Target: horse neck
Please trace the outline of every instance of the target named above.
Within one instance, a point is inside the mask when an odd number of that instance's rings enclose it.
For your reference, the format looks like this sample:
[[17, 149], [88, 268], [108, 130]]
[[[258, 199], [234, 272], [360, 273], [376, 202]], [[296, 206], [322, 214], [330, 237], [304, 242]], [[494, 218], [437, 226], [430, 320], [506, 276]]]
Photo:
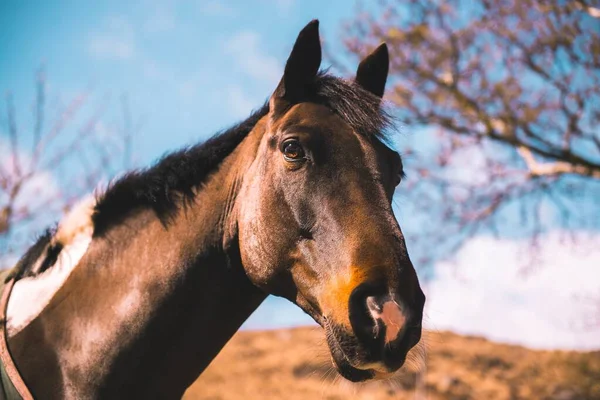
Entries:
[[205, 368], [245, 320], [267, 296], [250, 283], [242, 268], [235, 231], [228, 228], [235, 225], [235, 216], [231, 211], [243, 173], [253, 158], [259, 135], [251, 133], [223, 163], [198, 194], [193, 202], [178, 213], [166, 228], [150, 210], [140, 210], [112, 228], [102, 237], [94, 239], [77, 267], [40, 316], [10, 341], [10, 348], [21, 372], [34, 394], [47, 398], [74, 398], [167, 397], [172, 398], [180, 396]]

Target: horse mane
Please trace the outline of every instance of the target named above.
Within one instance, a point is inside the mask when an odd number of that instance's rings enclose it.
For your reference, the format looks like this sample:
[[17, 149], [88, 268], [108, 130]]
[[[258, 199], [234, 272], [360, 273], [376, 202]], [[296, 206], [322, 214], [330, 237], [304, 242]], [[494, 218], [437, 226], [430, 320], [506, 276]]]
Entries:
[[[35, 242], [25, 253], [19, 260], [16, 265], [6, 277], [5, 282], [13, 278], [17, 280], [23, 277], [36, 275], [33, 272], [35, 266], [40, 262], [44, 264], [43, 267], [47, 267], [48, 262], [45, 260], [50, 260], [50, 256], [48, 250], [51, 245], [52, 238], [55, 232], [55, 228], [47, 228], [37, 239]], [[56, 252], [51, 251], [52, 255]]]
[[[94, 225], [94, 236], [102, 236], [109, 227], [121, 221], [131, 210], [143, 207], [151, 208], [165, 225], [178, 209], [178, 205], [194, 198], [195, 191], [218, 166], [224, 158], [228, 156], [248, 134], [262, 117], [268, 114], [270, 108], [265, 104], [244, 121], [223, 132], [217, 134], [205, 142], [191, 146], [167, 155], [150, 168], [129, 172], [112, 184], [98, 200], [92, 217]], [[330, 75], [325, 71], [321, 71], [307, 89], [308, 95], [307, 101], [327, 105], [354, 129], [358, 133], [370, 139], [386, 140], [386, 128], [391, 126], [392, 117], [381, 105], [381, 99], [363, 89], [357, 84]]]
[[235, 149], [254, 127], [259, 120], [269, 112], [266, 104], [244, 121], [223, 132], [217, 133], [205, 142], [184, 148], [164, 156], [153, 167], [129, 172], [109, 186], [107, 190], [98, 198], [92, 218], [94, 226], [94, 236], [102, 236], [110, 226], [117, 223], [127, 216], [131, 210], [143, 207], [147, 207], [152, 209], [163, 223], [167, 223], [170, 217], [174, 214], [182, 200], [190, 200], [194, 198], [194, 189], [200, 186], [230, 153]]
[[[166, 155], [151, 167], [129, 172], [109, 185], [106, 191], [97, 198], [91, 216], [94, 237], [102, 236], [112, 226], [123, 220], [134, 210], [145, 207], [153, 210], [165, 226], [181, 205], [194, 199], [195, 191], [250, 132], [262, 117], [268, 114], [269, 107], [267, 102], [242, 122], [213, 136], [206, 141], [174, 152]], [[380, 98], [365, 90], [357, 84], [330, 75], [325, 71], [321, 71], [307, 88], [307, 101], [325, 105], [335, 112], [359, 134], [370, 140], [379, 140], [387, 143], [388, 128], [393, 127], [393, 119], [382, 105]], [[20, 259], [11, 276], [22, 277], [37, 275], [53, 265], [63, 247], [69, 244], [62, 238], [57, 238], [57, 228], [48, 228]]]
[[319, 73], [308, 89], [307, 101], [325, 105], [339, 115], [344, 121], [350, 125], [355, 132], [370, 140], [378, 140], [389, 144], [389, 137], [393, 133], [395, 120], [383, 103], [381, 98], [364, 89], [355, 82], [345, 80], [331, 75], [326, 70]]

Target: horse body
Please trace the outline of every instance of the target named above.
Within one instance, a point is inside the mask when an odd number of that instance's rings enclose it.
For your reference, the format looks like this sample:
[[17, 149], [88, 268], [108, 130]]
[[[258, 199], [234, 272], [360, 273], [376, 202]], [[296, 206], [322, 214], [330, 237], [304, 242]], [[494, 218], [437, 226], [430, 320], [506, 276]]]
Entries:
[[[225, 253], [222, 238], [230, 217], [227, 213], [228, 198], [235, 195], [232, 185], [244, 166], [237, 154], [212, 176], [185, 211], [177, 214], [166, 229], [154, 213], [148, 210], [136, 212], [120, 224], [113, 226], [103, 237], [94, 239], [77, 267], [46, 308], [27, 328], [10, 340], [10, 346], [24, 378], [34, 394], [54, 393], [57, 398], [124, 398], [132, 396], [174, 398], [182, 394], [267, 295], [249, 282], [234, 254]], [[236, 152], [244, 153], [245, 145]], [[68, 321], [68, 330], [63, 324]]]
[[[267, 105], [241, 124], [203, 144], [166, 157], [154, 167], [122, 177], [94, 204], [92, 239], [77, 265], [38, 315], [10, 336], [9, 347], [18, 368], [33, 394], [42, 398], [172, 398], [181, 396], [247, 318], [270, 293], [287, 298], [312, 316], [325, 330], [335, 367], [348, 380], [357, 381], [389, 375], [402, 365], [409, 349], [419, 341], [424, 298], [391, 208], [391, 198], [402, 173], [401, 157], [380, 141], [387, 121], [379, 105], [387, 73], [387, 50], [382, 46], [360, 64], [355, 84], [318, 73], [321, 55], [316, 21], [302, 30], [289, 58], [281, 81]], [[20, 264], [21, 279], [37, 279], [54, 267], [46, 259], [62, 246], [67, 254], [70, 243], [60, 243], [57, 234], [36, 244]]]

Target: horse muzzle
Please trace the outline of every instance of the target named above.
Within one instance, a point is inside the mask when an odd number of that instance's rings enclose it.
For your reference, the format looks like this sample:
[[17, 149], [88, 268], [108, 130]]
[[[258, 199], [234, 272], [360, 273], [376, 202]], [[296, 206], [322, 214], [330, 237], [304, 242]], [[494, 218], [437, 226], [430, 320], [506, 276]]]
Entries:
[[421, 293], [423, 301], [419, 306], [410, 306], [401, 300], [398, 296], [365, 284], [357, 287], [351, 294], [348, 307], [350, 324], [350, 329], [341, 324], [337, 325], [332, 321], [328, 320], [325, 328], [327, 335], [327, 340], [334, 363], [341, 375], [354, 382], [375, 378], [385, 377], [398, 370], [404, 364], [408, 352], [419, 342], [422, 332], [421, 327], [424, 298]]

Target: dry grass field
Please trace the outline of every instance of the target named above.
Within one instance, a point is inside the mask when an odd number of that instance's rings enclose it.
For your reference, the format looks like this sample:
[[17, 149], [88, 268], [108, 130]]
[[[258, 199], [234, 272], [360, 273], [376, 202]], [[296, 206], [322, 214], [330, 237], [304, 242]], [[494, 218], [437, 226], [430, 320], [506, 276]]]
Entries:
[[[390, 381], [352, 384], [339, 377], [331, 367], [322, 332], [319, 328], [306, 327], [293, 329], [258, 332], [243, 331], [236, 335], [202, 375], [188, 390], [183, 399], [189, 400], [196, 399], [281, 399], [285, 400], [308, 399], [362, 399], [366, 400], [405, 399], [552, 399], [562, 400], [583, 399], [600, 399], [600, 351], [590, 352], [537, 351], [522, 347], [495, 343], [476, 337], [466, 337], [447, 332], [426, 334], [428, 359], [426, 367], [415, 354], [410, 365]], [[415, 372], [420, 369], [425, 373], [420, 375]]]

